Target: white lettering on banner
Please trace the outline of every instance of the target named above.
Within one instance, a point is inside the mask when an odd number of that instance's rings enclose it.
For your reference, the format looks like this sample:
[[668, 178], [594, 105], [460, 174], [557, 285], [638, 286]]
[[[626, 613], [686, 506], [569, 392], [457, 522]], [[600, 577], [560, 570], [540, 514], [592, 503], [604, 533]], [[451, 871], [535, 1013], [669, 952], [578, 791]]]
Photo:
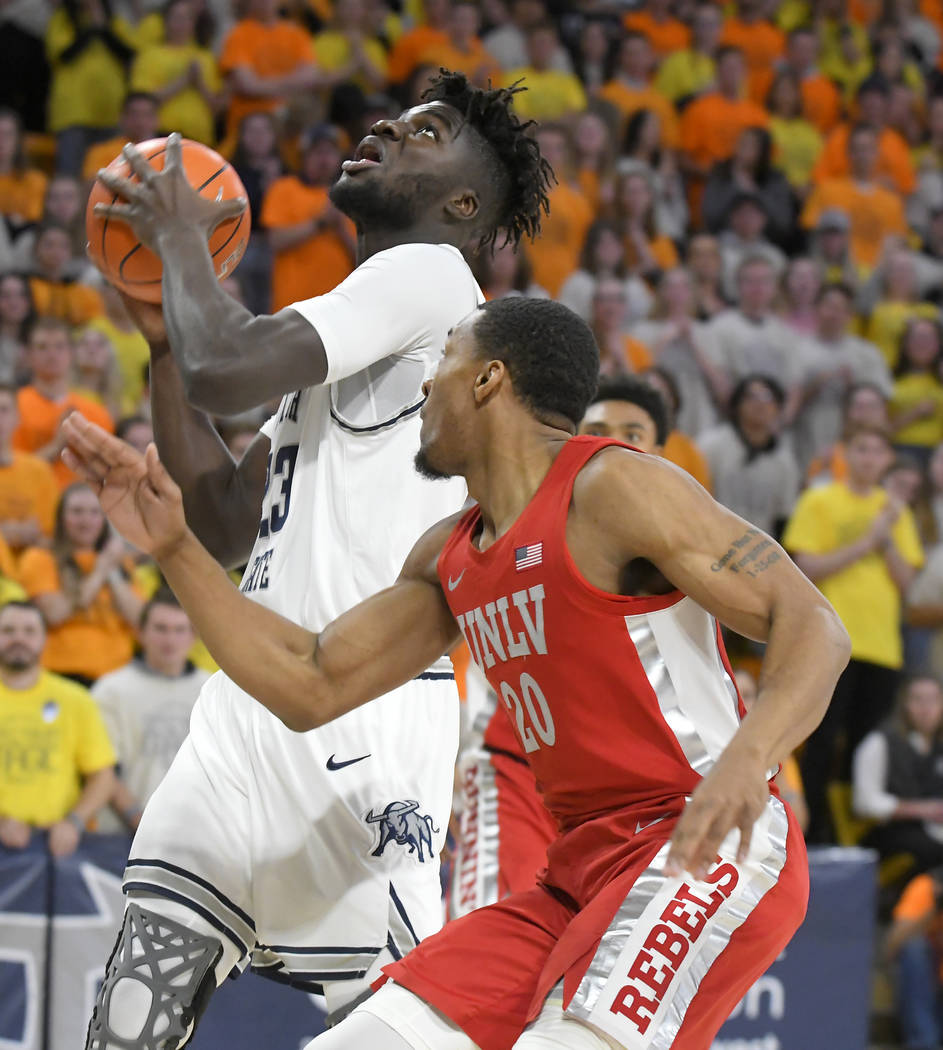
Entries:
[[[545, 595], [543, 584], [539, 584], [497, 599], [457, 616], [457, 621], [476, 663], [484, 670], [492, 668], [497, 661], [504, 662], [533, 654], [547, 655], [543, 607]], [[517, 611], [517, 621], [512, 626], [511, 617], [515, 615], [511, 610], [511, 603]]]
[[714, 1041], [711, 1046], [711, 1050], [782, 1050], [782, 1045], [775, 1033], [769, 1033], [764, 1036], [750, 1039], [734, 1039]]
[[[766, 974], [753, 985], [731, 1014], [731, 1018], [742, 1016], [750, 1020], [756, 1020], [764, 1016], [774, 1020], [782, 1020], [785, 1015], [785, 988], [783, 982], [774, 975]], [[767, 1006], [764, 1010], [764, 998]]]

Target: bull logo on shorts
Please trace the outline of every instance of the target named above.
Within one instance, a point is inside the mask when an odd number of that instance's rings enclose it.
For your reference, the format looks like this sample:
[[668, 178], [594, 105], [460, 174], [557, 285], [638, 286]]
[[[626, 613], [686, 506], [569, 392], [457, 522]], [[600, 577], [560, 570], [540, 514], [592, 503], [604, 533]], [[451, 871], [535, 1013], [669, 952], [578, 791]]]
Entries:
[[367, 824], [379, 824], [379, 843], [370, 855], [378, 857], [382, 855], [387, 845], [391, 842], [408, 847], [408, 854], [417, 854], [417, 859], [422, 862], [432, 857], [432, 834], [440, 831], [435, 826], [431, 815], [418, 813], [419, 802], [414, 800], [390, 802], [380, 814], [374, 814], [372, 807], [365, 818]]

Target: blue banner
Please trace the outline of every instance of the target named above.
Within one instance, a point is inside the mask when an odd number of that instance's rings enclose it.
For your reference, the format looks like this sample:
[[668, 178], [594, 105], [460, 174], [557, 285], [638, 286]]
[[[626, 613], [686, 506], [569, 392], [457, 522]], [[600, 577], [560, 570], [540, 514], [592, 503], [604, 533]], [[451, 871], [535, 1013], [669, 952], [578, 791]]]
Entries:
[[876, 915], [876, 853], [867, 850], [843, 848], [813, 848], [809, 850], [811, 891], [807, 918], [781, 956], [749, 992], [713, 1043], [712, 1050], [858, 1050], [867, 1047]]
[[[88, 1019], [123, 913], [121, 878], [129, 843], [125, 837], [87, 835], [75, 855], [55, 862], [47, 853], [44, 836], [38, 833], [25, 851], [0, 850], [0, 1050], [81, 1050]], [[714, 1043], [713, 1050], [858, 1050], [867, 1045], [875, 909], [875, 857], [870, 851], [847, 849], [810, 850], [811, 896], [808, 917], [784, 953], [745, 997]], [[213, 996], [192, 1044], [193, 1050], [293, 1050], [323, 1031], [323, 1013], [314, 997], [249, 973], [226, 983]]]

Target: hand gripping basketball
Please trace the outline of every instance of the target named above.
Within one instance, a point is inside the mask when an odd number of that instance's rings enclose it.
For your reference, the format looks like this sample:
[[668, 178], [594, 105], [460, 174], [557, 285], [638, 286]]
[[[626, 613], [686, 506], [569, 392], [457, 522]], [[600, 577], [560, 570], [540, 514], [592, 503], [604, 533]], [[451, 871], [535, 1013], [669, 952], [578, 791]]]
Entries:
[[[220, 278], [231, 272], [245, 250], [249, 227], [244, 186], [229, 164], [211, 149], [172, 133], [167, 139], [123, 147], [122, 156], [98, 174], [98, 184], [92, 189], [86, 221], [91, 258], [113, 284], [132, 296], [152, 302], [160, 302], [161, 245], [187, 231], [200, 230], [209, 242], [215, 269]], [[130, 226], [133, 236], [120, 232]]]

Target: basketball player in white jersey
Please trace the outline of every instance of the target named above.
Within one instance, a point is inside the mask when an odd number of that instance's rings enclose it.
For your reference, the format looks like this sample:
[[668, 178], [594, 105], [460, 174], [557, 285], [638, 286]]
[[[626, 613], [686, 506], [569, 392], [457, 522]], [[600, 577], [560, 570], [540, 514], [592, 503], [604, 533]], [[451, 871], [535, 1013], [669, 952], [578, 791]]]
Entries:
[[[155, 435], [161, 454], [183, 491], [192, 523], [220, 560], [231, 565], [249, 562], [240, 589], [248, 597], [314, 631], [395, 578], [417, 532], [462, 505], [464, 484], [421, 481], [413, 470], [423, 383], [435, 367], [448, 333], [483, 297], [458, 249], [537, 232], [550, 171], [510, 108], [511, 91], [474, 89], [461, 74], [442, 74], [417, 108], [376, 124], [346, 163], [330, 197], [357, 225], [358, 267], [335, 291], [256, 319], [219, 288], [206, 245], [208, 233], [241, 205], [206, 201], [187, 185], [180, 166], [179, 136], [170, 136], [165, 171], [157, 174], [131, 146], [124, 151], [140, 181], [98, 176], [125, 201], [99, 210], [128, 224], [164, 261], [162, 310], [129, 303], [151, 346]], [[339, 1017], [363, 993], [384, 962], [399, 958], [442, 924], [437, 858], [448, 822], [459, 719], [450, 663], [444, 658], [370, 709], [306, 735], [295, 735], [220, 672], [207, 683], [194, 710], [190, 736], [140, 821], [124, 879], [129, 904], [90, 1025], [87, 1046], [96, 1050], [172, 1050], [186, 1043], [213, 989], [233, 971], [251, 967], [301, 988], [323, 990], [331, 1013]], [[203, 413], [234, 413], [279, 396], [281, 405], [237, 466]], [[147, 964], [156, 952], [168, 961], [164, 968]]]

